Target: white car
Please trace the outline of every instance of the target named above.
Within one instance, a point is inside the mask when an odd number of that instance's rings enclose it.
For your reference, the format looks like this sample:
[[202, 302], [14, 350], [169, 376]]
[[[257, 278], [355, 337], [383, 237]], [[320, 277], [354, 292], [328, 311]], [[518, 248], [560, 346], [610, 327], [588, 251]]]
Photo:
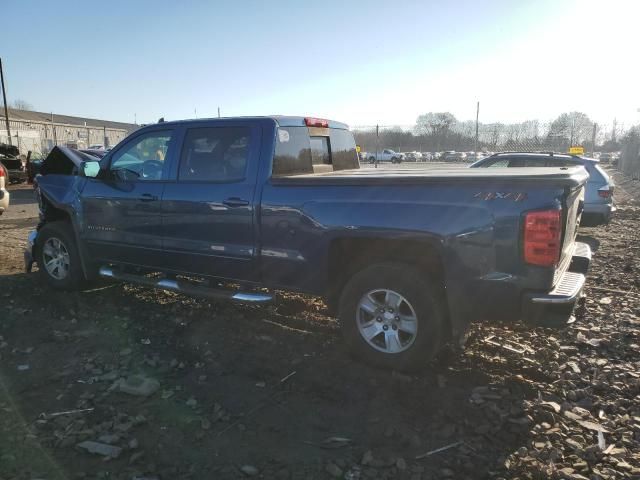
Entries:
[[8, 171], [0, 162], [0, 216], [6, 210], [8, 209], [9, 205], [9, 201], [10, 195], [8, 191], [7, 191], [5, 187], [8, 182]]
[[376, 152], [367, 153], [366, 159], [371, 163], [375, 163], [377, 157], [377, 162], [385, 162], [389, 161], [393, 163], [401, 163], [404, 159], [404, 154], [396, 152], [390, 149], [385, 149], [380, 152], [376, 154]]

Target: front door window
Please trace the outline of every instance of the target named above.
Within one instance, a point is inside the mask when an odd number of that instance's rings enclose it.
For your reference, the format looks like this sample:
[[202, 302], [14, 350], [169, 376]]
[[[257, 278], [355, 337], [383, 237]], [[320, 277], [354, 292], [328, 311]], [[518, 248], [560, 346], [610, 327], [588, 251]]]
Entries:
[[110, 170], [121, 179], [133, 181], [154, 181], [161, 180], [165, 166], [165, 160], [168, 156], [171, 138], [171, 132], [167, 131], [151, 132], [135, 139], [122, 149], [115, 153], [111, 161]]

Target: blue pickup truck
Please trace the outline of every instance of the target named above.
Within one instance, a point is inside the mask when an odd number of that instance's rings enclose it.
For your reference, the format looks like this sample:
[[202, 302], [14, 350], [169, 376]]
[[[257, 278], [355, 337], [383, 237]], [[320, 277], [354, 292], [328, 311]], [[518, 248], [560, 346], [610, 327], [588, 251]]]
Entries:
[[52, 288], [81, 289], [95, 278], [106, 277], [194, 295], [248, 302], [269, 302], [280, 289], [323, 296], [331, 312], [338, 316], [349, 351], [373, 364], [396, 369], [410, 369], [433, 357], [444, 344], [462, 339], [471, 320], [522, 320], [532, 325], [558, 326], [566, 324], [583, 287], [592, 252], [587, 245], [575, 241], [582, 210], [587, 172], [581, 167], [514, 169], [462, 169], [434, 171], [360, 168], [353, 135], [344, 124], [315, 118], [275, 116], [163, 122], [138, 129], [100, 160], [58, 146], [43, 163], [35, 183], [41, 214], [37, 231], [31, 232], [25, 258], [27, 271], [37, 262], [41, 276]]

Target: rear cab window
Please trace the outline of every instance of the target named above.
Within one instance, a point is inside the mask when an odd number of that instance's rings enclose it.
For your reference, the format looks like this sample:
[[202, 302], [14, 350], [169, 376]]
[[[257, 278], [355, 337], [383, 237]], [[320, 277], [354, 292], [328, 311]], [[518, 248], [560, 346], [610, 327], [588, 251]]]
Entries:
[[272, 172], [272, 176], [282, 176], [321, 173], [358, 168], [359, 164], [354, 137], [349, 130], [337, 128], [327, 128], [300, 126], [282, 126], [277, 128], [276, 141]]

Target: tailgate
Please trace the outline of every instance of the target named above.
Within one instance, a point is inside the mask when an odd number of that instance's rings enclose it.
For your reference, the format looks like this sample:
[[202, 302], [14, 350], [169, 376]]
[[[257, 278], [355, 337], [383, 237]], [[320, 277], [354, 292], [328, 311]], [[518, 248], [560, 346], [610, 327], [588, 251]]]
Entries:
[[572, 258], [577, 234], [584, 205], [584, 199], [585, 187], [584, 184], [570, 189], [568, 187], [564, 196], [563, 215], [564, 229], [562, 243], [562, 250], [560, 260], [554, 276], [554, 286], [560, 277], [568, 268]]

